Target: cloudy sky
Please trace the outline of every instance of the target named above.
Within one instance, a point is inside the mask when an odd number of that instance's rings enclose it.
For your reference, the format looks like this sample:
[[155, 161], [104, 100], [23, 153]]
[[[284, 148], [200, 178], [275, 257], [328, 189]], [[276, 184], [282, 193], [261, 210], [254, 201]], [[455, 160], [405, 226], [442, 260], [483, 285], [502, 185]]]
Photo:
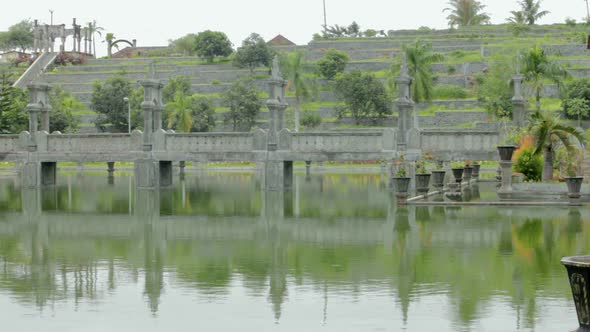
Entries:
[[[50, 23], [50, 9], [54, 11], [54, 23], [71, 23], [73, 17], [77, 17], [80, 24], [94, 20], [108, 32], [114, 33], [117, 38], [138, 39], [138, 46], [156, 46], [167, 45], [168, 41], [186, 34], [209, 29], [225, 32], [236, 46], [253, 31], [269, 39], [280, 33], [298, 44], [305, 44], [310, 41], [313, 33], [320, 31], [323, 20], [322, 0], [208, 0], [176, 0], [158, 1], [156, 5], [148, 5], [153, 1], [107, 0], [96, 1], [46, 0], [30, 0], [26, 1], [5, 1], [0, 12], [0, 30], [5, 30], [11, 25], [24, 18], [37, 19], [42, 22]], [[341, 0], [326, 0], [328, 25], [338, 24], [347, 25], [354, 20], [364, 29], [373, 28], [377, 30], [408, 29], [426, 26], [444, 29], [447, 25], [443, 10], [447, 5], [447, 0], [365, 0], [361, 1]], [[552, 12], [539, 23], [564, 22], [565, 18], [571, 17], [581, 21], [586, 15], [586, 0], [543, 0], [542, 7]], [[517, 7], [517, 0], [482, 0], [494, 23], [503, 23]], [[105, 46], [97, 45], [100, 55], [106, 53]]]

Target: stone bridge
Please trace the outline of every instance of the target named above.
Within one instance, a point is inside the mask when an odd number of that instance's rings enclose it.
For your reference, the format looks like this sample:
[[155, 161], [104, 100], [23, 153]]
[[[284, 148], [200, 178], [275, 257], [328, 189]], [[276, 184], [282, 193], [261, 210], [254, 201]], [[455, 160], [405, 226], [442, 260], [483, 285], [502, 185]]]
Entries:
[[409, 97], [411, 79], [407, 74], [406, 65], [398, 81], [399, 93], [396, 103], [400, 120], [397, 128], [320, 132], [294, 132], [286, 128], [284, 119], [286, 82], [282, 79], [275, 59], [269, 84], [271, 98], [266, 102], [270, 112], [269, 129], [238, 133], [178, 133], [162, 130], [162, 83], [154, 79], [140, 81], [146, 91], [142, 105], [144, 120], [144, 132], [136, 130], [130, 134], [73, 134], [49, 133], [49, 114], [51, 110], [48, 94], [50, 87], [42, 83], [29, 85], [31, 99], [26, 109], [29, 114], [29, 131], [16, 135], [0, 135], [0, 159], [7, 161], [17, 161], [23, 164], [23, 182], [27, 188], [55, 184], [56, 162], [67, 161], [77, 162], [96, 161], [112, 162], [119, 161], [135, 162], [136, 184], [141, 188], [153, 188], [172, 184], [172, 161], [251, 161], [261, 164], [265, 188], [271, 190], [282, 189], [292, 181], [293, 161], [335, 161], [392, 160], [404, 154], [407, 160], [413, 160], [424, 152], [432, 153], [442, 160], [496, 160], [496, 145], [500, 140], [500, 132], [487, 130], [421, 130], [416, 127], [414, 112], [415, 106]]

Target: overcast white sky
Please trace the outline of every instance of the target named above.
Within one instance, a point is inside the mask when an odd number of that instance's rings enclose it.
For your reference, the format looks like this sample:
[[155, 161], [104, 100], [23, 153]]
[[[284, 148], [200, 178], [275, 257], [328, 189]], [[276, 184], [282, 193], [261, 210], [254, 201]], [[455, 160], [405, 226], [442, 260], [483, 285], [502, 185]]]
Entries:
[[[77, 17], [80, 24], [94, 20], [108, 32], [114, 33], [117, 38], [138, 39], [138, 46], [166, 46], [169, 39], [175, 39], [188, 33], [211, 29], [225, 32], [236, 47], [252, 32], [257, 32], [267, 40], [280, 33], [298, 44], [305, 44], [311, 40], [313, 33], [320, 31], [323, 20], [322, 0], [192, 0], [141, 1], [111, 0], [89, 1], [43, 0], [11, 1], [5, 0], [0, 13], [0, 32], [23, 18], [37, 19], [47, 24], [50, 20], [49, 8], [54, 10], [54, 23], [71, 23], [73, 17]], [[354, 20], [364, 29], [373, 28], [377, 30], [408, 29], [426, 26], [437, 28], [446, 28], [446, 14], [441, 12], [447, 5], [447, 0], [363, 0], [359, 1], [345, 0], [326, 0], [328, 25], [338, 24], [347, 25]], [[586, 15], [586, 0], [543, 0], [542, 7], [552, 12], [538, 23], [564, 22], [566, 16], [581, 21]], [[504, 23], [510, 11], [518, 9], [517, 0], [482, 0], [494, 23]], [[97, 46], [100, 55], [106, 54], [106, 45]]]

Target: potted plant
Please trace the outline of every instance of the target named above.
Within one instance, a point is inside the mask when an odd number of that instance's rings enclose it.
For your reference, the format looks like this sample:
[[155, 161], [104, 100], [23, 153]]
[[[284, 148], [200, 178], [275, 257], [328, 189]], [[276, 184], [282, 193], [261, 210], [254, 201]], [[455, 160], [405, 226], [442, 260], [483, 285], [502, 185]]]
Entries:
[[511, 127], [505, 126], [505, 138], [502, 144], [498, 145], [497, 147], [500, 157], [500, 161], [512, 161], [512, 156], [520, 141], [520, 139], [524, 132], [524, 128], [520, 130], [514, 127], [510, 126]]
[[578, 175], [578, 153], [574, 150], [567, 154], [566, 165], [566, 172], [567, 176], [563, 177], [568, 189], [568, 197], [572, 199], [579, 199], [581, 196], [581, 188], [584, 177]]
[[418, 194], [427, 194], [429, 190], [429, 187], [431, 175], [427, 170], [425, 166], [425, 158], [421, 157], [416, 163], [416, 172], [415, 176], [416, 184], [416, 190]]
[[404, 155], [402, 154], [399, 159], [395, 163], [396, 168], [393, 179], [394, 188], [398, 196], [407, 196], [408, 188], [409, 190], [410, 178], [407, 174], [407, 170], [404, 161]]
[[463, 173], [465, 168], [463, 163], [461, 162], [454, 162], [452, 163], [451, 164], [451, 168], [456, 182], [460, 184], [462, 182], [463, 178]]
[[441, 160], [436, 160], [435, 163], [435, 169], [432, 173], [432, 177], [433, 187], [439, 189], [443, 188], [444, 186], [444, 180], [446, 173], [446, 172], [443, 168], [443, 161]]
[[579, 322], [580, 329], [576, 331], [585, 331], [590, 330], [590, 309], [588, 305], [588, 293], [590, 293], [590, 256], [574, 256], [572, 257], [565, 257], [561, 259], [561, 262], [565, 267], [567, 271], [570, 284]]
[[465, 163], [463, 175], [463, 179], [468, 182], [471, 180], [472, 175], [473, 171], [473, 166], [472, 168], [471, 163], [468, 159]]

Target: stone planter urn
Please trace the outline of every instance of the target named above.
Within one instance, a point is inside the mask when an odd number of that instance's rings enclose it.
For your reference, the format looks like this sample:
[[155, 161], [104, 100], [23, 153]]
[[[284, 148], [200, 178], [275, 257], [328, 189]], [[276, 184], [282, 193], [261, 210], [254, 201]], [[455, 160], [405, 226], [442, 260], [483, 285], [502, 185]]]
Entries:
[[452, 168], [452, 171], [455, 178], [456, 183], [460, 183], [459, 184], [462, 182], [463, 172], [464, 172], [464, 168]]
[[431, 174], [417, 174], [415, 175], [416, 185], [416, 191], [419, 195], [420, 194], [424, 195], [428, 193], [429, 189]]
[[393, 177], [393, 181], [394, 189], [397, 195], [402, 195], [407, 196], [408, 191], [411, 178], [409, 177]]
[[567, 271], [578, 318], [580, 328], [576, 331], [590, 331], [590, 307], [589, 303], [590, 285], [590, 256], [574, 256], [562, 258], [561, 262], [565, 267]]
[[433, 187], [439, 189], [440, 189], [444, 187], [444, 181], [446, 173], [446, 171], [442, 170], [434, 170], [436, 171], [432, 171], [432, 177], [431, 175]]
[[464, 169], [463, 175], [463, 179], [468, 182], [471, 180], [473, 171], [473, 167], [471, 166], [466, 166]]
[[517, 146], [513, 145], [500, 145], [502, 146], [497, 146], [501, 161], [510, 161], [512, 160], [512, 156]]
[[479, 179], [480, 173], [479, 175], [481, 166], [480, 164], [475, 164], [471, 166], [473, 167], [472, 177], [474, 179]]
[[581, 196], [581, 188], [584, 177], [566, 177], [565, 180], [568, 190], [568, 197], [574, 199], [579, 199]]

